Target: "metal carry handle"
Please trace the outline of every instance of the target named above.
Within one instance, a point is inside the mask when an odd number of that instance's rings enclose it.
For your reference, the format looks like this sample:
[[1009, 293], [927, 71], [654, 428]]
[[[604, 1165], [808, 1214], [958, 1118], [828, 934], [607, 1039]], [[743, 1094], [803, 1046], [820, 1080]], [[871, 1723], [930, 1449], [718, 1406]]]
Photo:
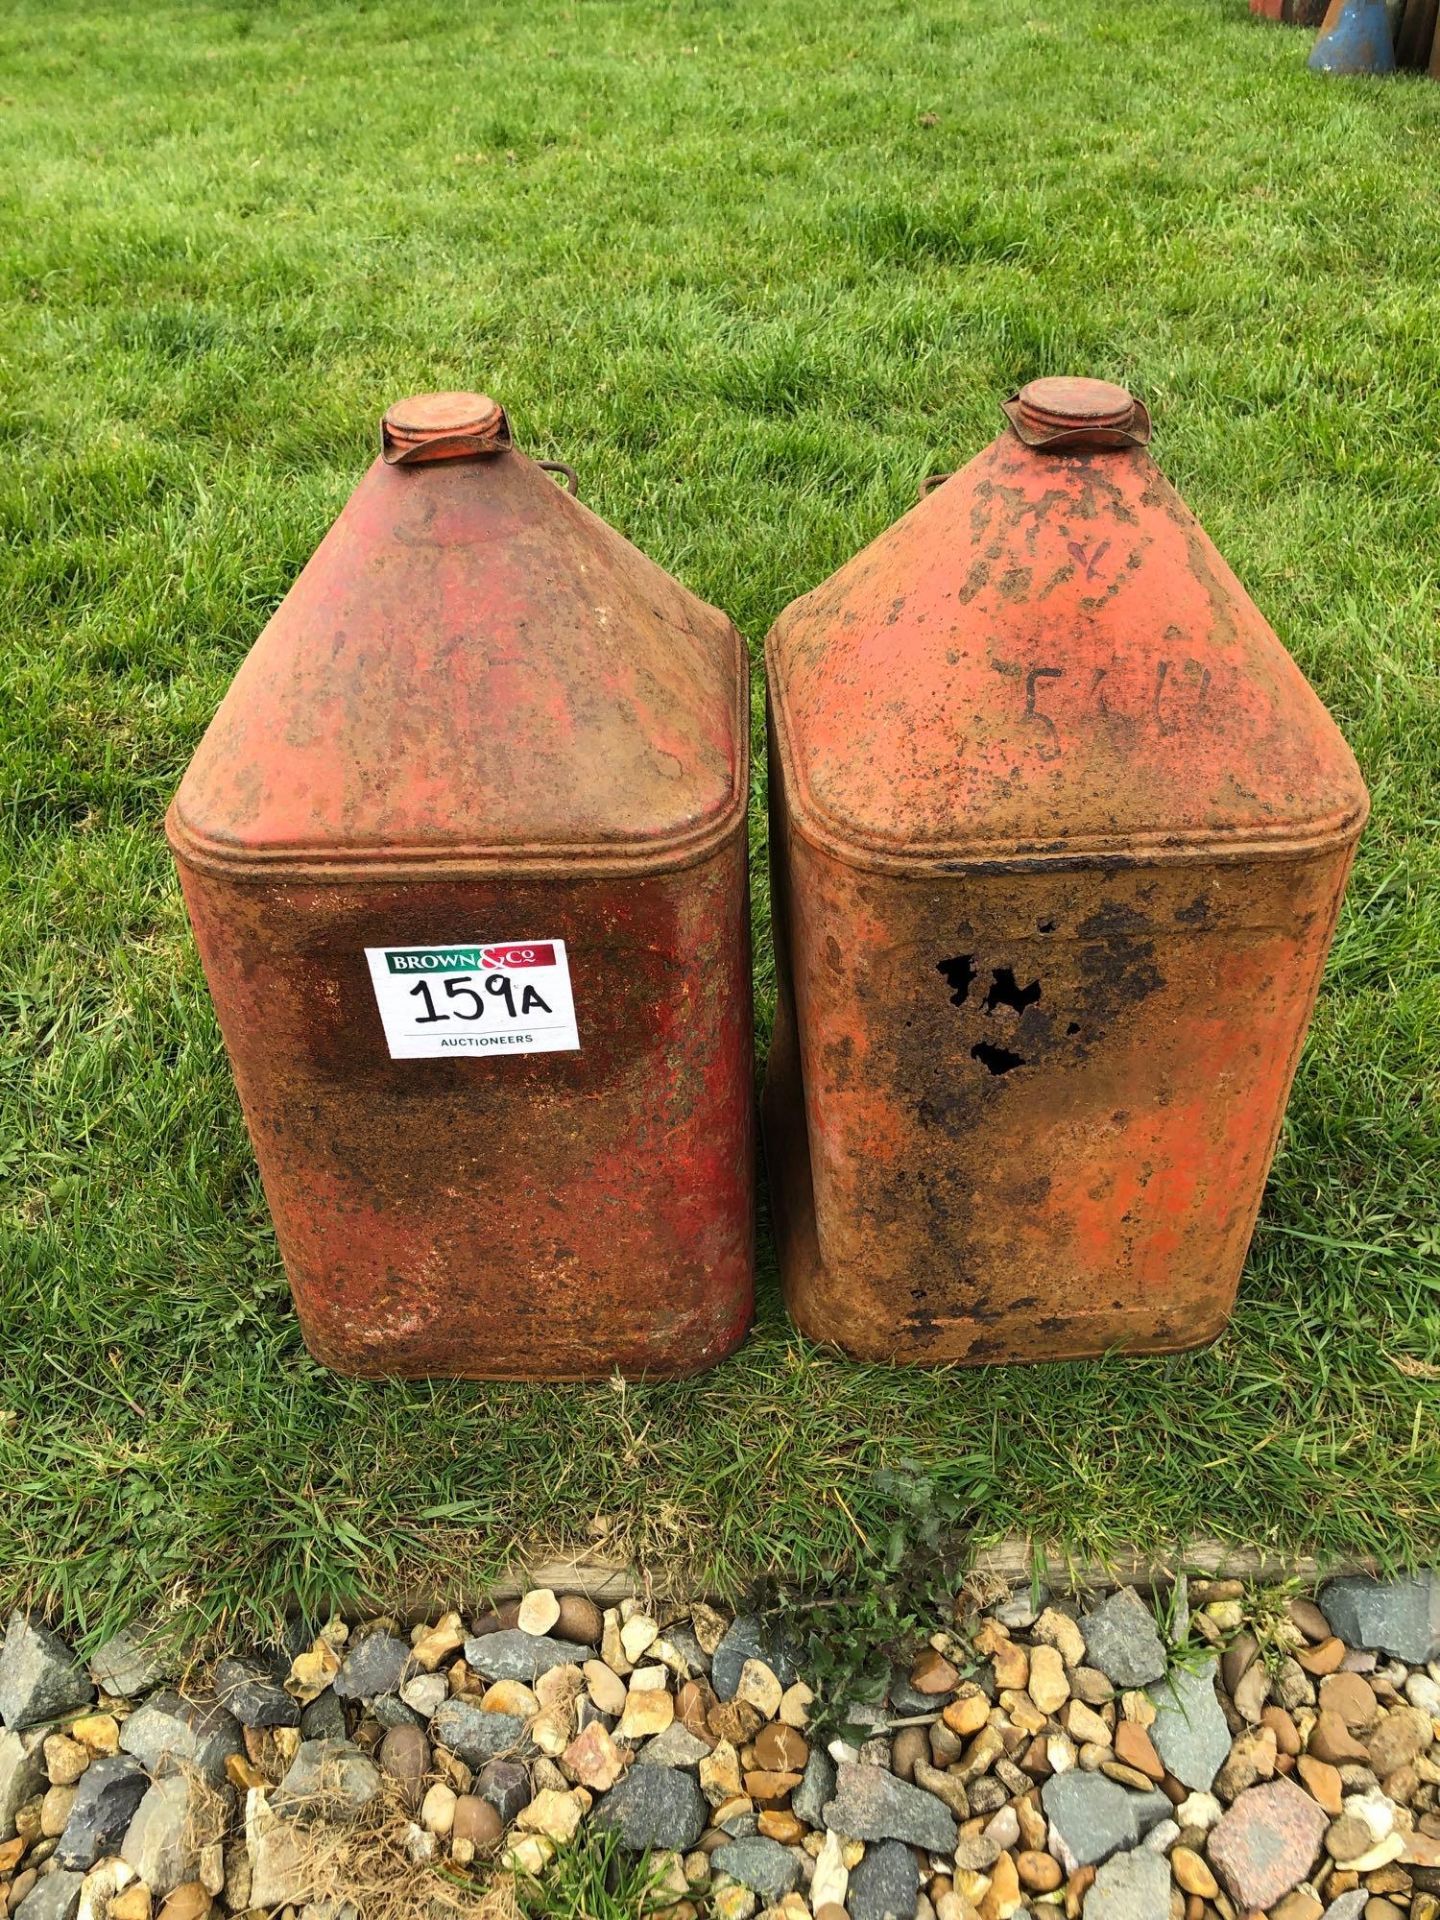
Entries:
[[542, 470], [564, 476], [567, 490], [572, 497], [578, 496], [579, 486], [578, 475], [575, 469], [567, 463], [559, 461], [540, 461], [536, 463]]

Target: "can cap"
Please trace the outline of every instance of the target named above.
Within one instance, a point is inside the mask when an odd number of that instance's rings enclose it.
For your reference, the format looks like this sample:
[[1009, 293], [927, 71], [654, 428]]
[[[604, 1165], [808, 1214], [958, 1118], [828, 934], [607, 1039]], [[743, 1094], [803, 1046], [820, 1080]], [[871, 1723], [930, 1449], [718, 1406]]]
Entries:
[[512, 444], [506, 415], [498, 403], [485, 394], [454, 391], [415, 395], [393, 404], [383, 416], [380, 429], [382, 459], [390, 466], [496, 453], [509, 449]]
[[1046, 377], [1030, 382], [1001, 405], [1018, 436], [1030, 446], [1073, 445], [1144, 445], [1151, 435], [1148, 411], [1124, 387], [1102, 380], [1080, 377]]

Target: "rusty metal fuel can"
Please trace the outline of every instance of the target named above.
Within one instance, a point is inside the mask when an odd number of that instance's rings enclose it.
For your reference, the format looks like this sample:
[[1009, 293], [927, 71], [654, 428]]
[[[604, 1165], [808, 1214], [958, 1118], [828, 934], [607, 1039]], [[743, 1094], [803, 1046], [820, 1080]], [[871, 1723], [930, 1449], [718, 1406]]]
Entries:
[[439, 393], [401, 403], [385, 415], [380, 454], [239, 669], [177, 792], [166, 825], [308, 1346], [323, 1363], [353, 1374], [562, 1377], [691, 1373], [739, 1343], [752, 1313], [754, 1160], [746, 870], [747, 654], [732, 624], [644, 557], [513, 445], [504, 410], [482, 395]]
[[1208, 537], [1149, 456], [1147, 412], [1123, 389], [1095, 380], [1042, 379], [1012, 397], [1001, 437], [779, 620], [767, 639], [773, 899], [780, 992], [762, 1112], [787, 1302], [802, 1331], [866, 1358], [916, 1362], [1009, 1362], [1188, 1347], [1214, 1338], [1230, 1312], [1368, 799], [1355, 762], [1333, 721]]

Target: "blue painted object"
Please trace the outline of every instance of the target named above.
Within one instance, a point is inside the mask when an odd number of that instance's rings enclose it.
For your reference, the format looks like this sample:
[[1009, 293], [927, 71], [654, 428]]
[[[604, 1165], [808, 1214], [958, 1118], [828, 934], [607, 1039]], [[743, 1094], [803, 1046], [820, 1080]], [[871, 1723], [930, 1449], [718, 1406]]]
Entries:
[[1388, 11], [1383, 0], [1345, 0], [1336, 17], [1323, 25], [1308, 60], [1308, 67], [1314, 71], [1344, 74], [1381, 74], [1395, 71], [1395, 60]]

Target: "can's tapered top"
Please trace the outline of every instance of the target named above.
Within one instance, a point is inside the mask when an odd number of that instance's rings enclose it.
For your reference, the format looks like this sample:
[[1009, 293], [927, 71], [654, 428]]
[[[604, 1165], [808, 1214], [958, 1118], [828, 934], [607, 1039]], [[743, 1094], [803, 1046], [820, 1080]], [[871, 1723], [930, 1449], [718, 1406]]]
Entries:
[[1369, 805], [1356, 763], [1332, 719], [1230, 568], [1146, 451], [1150, 417], [1125, 389], [1100, 380], [1037, 380], [1005, 403], [1008, 430], [777, 622], [765, 646], [775, 733], [796, 828], [854, 863], [932, 871], [983, 863], [1127, 862], [1292, 853], [1355, 837]]
[[365, 868], [385, 876], [474, 864], [514, 872], [676, 866], [701, 858], [744, 817], [748, 748], [747, 666], [742, 642], [728, 618], [684, 589], [513, 447], [503, 409], [482, 394], [438, 394], [408, 399], [385, 415], [381, 452], [244, 661], [187, 770], [166, 824], [178, 856], [192, 865], [244, 875], [331, 877]]

